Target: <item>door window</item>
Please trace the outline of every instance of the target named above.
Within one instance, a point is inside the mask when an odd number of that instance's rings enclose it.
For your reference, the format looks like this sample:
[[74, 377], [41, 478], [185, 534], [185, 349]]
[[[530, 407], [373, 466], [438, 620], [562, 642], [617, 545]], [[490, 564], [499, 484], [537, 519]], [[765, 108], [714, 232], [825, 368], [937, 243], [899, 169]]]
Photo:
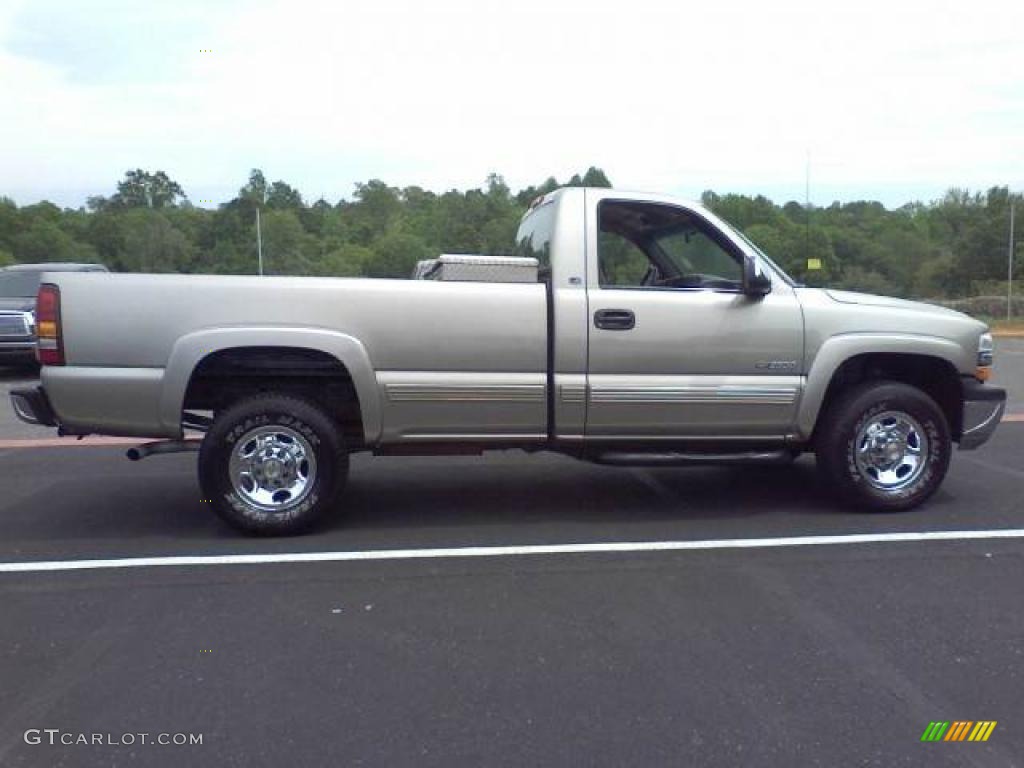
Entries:
[[742, 278], [742, 257], [713, 229], [695, 214], [675, 206], [629, 201], [603, 201], [598, 208], [598, 258], [601, 286], [622, 288], [740, 290]]
[[609, 232], [599, 232], [599, 251], [600, 283], [602, 287], [642, 287], [644, 279], [651, 267], [651, 262], [643, 251], [621, 235]]

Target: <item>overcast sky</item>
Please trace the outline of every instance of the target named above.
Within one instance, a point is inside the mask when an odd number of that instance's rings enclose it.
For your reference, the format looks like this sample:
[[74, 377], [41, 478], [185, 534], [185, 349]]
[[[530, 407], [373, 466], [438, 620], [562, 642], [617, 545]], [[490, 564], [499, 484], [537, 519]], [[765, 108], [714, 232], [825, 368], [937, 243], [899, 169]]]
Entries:
[[703, 189], [767, 194], [777, 200], [802, 199], [808, 156], [812, 202], [877, 198], [889, 205], [938, 197], [948, 187], [1024, 186], [1024, 2], [864, 1], [837, 6], [826, 2], [751, 2], [660, 0], [369, 0], [226, 2], [191, 0], [163, 2], [0, 0], [0, 193], [25, 204], [44, 198], [75, 207], [91, 194], [110, 194], [127, 168], [165, 169], [198, 205], [216, 204], [232, 197], [254, 166], [297, 187], [308, 200], [350, 198], [354, 183], [372, 178], [439, 190], [480, 186], [490, 171], [502, 173], [513, 189], [600, 166], [619, 187], [698, 196]]

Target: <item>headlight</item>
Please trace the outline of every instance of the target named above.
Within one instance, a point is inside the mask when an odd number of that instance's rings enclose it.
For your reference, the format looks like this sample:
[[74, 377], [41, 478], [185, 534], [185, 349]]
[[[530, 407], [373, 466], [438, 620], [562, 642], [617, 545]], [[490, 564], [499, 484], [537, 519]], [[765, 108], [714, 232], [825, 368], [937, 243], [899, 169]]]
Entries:
[[978, 366], [991, 366], [993, 362], [994, 347], [993, 338], [991, 333], [984, 333], [979, 337], [978, 350]]
[[991, 377], [991, 373], [994, 357], [994, 345], [991, 333], [984, 333], [979, 337], [977, 359], [976, 378], [982, 381], [986, 381]]

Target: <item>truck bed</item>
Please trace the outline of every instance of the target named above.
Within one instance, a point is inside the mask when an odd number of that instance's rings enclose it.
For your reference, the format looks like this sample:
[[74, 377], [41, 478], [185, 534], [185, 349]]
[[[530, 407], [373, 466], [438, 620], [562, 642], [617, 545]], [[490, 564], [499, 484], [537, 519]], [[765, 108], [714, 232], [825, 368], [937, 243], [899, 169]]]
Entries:
[[226, 332], [250, 329], [270, 345], [275, 332], [290, 332], [297, 343], [311, 334], [349, 339], [362, 350], [367, 368], [362, 377], [369, 376], [389, 440], [416, 439], [442, 433], [537, 435], [546, 432], [547, 316], [545, 289], [542, 284], [501, 284], [331, 278], [60, 274], [52, 277], [60, 289], [65, 366], [46, 367], [42, 374], [63, 424], [72, 428], [140, 435], [174, 435], [180, 431], [180, 399], [188, 380], [183, 361], [216, 349], [203, 350], [204, 334], [215, 328], [211, 343]]

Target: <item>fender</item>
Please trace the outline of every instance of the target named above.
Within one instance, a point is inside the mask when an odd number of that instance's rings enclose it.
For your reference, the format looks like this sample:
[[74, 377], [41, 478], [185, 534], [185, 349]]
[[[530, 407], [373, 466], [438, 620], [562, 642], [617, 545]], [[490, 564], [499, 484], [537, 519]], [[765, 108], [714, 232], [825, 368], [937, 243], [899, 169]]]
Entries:
[[181, 414], [188, 384], [197, 365], [209, 354], [233, 348], [261, 346], [290, 347], [322, 352], [335, 357], [349, 372], [359, 399], [366, 442], [370, 445], [379, 439], [382, 428], [381, 409], [373, 366], [363, 344], [350, 335], [320, 328], [243, 326], [237, 327], [208, 329], [188, 334], [178, 339], [172, 349], [164, 375], [159, 414], [162, 425], [173, 433], [181, 434]]
[[796, 426], [797, 436], [801, 439], [809, 439], [813, 431], [829, 385], [835, 373], [844, 362], [859, 355], [877, 353], [892, 353], [939, 358], [948, 362], [958, 371], [968, 370], [974, 361], [965, 361], [963, 348], [955, 342], [948, 339], [924, 335], [876, 333], [852, 333], [838, 335], [828, 338], [821, 346], [813, 359], [798, 408]]

